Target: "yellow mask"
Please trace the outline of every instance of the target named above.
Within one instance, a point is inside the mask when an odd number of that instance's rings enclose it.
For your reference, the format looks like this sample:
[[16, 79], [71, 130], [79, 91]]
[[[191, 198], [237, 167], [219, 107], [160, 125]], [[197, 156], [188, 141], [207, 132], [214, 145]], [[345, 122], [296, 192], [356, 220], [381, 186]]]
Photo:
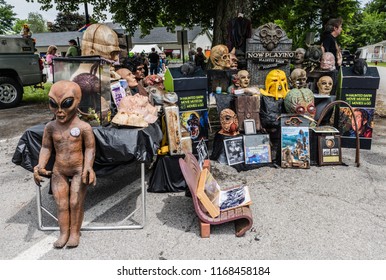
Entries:
[[275, 69], [271, 71], [270, 71], [266, 77], [265, 84], [265, 90], [261, 89], [260, 90], [263, 95], [268, 96], [274, 97], [277, 101], [280, 98], [285, 98], [285, 97], [289, 90], [288, 87], [287, 78], [285, 72], [281, 70]]

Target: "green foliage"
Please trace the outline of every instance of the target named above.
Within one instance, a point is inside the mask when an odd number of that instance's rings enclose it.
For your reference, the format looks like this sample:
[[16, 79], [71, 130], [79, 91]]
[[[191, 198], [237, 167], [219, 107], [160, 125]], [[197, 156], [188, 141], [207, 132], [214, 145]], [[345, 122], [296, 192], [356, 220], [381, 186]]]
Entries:
[[25, 19], [16, 19], [16, 21], [12, 28], [15, 34], [20, 34], [23, 28], [23, 25], [29, 22]]
[[41, 14], [34, 12], [29, 12], [28, 15], [27, 23], [29, 24], [30, 30], [33, 33], [42, 33], [47, 31], [46, 23]]
[[45, 82], [43, 90], [42, 88], [35, 88], [31, 86], [24, 87], [24, 92], [22, 101], [24, 102], [33, 103], [39, 103], [48, 104], [49, 98], [48, 99], [48, 94], [52, 85], [51, 83], [46, 83]]
[[53, 24], [49, 26], [50, 31], [53, 32], [61, 32], [72, 31], [76, 31], [80, 28], [85, 25], [86, 21], [86, 19], [84, 15], [80, 15], [79, 13], [67, 13], [59, 12]]
[[4, 0], [0, 0], [0, 34], [7, 34], [12, 32], [12, 30], [13, 22], [17, 19], [15, 18], [16, 14], [13, 11], [14, 6], [13, 6], [9, 4]]

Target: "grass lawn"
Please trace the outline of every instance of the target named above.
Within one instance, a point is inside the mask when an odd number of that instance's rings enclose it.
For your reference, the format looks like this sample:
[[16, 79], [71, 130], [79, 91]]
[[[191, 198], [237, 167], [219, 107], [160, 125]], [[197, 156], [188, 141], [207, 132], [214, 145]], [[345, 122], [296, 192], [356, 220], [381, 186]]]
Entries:
[[386, 67], [386, 62], [378, 62], [377, 65], [374, 64], [376, 63], [373, 62], [369, 63], [368, 61], [368, 66], [376, 66]]
[[45, 88], [34, 88], [34, 86], [30, 86], [24, 87], [24, 92], [22, 102], [29, 103], [39, 103], [48, 104], [48, 93], [50, 89], [52, 84], [50, 83], [46, 83], [42, 85]]

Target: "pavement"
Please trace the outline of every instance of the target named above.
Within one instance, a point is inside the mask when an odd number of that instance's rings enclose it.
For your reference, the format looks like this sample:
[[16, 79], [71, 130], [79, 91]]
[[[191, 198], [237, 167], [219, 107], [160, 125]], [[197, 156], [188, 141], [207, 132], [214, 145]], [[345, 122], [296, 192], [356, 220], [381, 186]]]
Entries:
[[[253, 228], [243, 237], [236, 238], [233, 223], [212, 227], [210, 238], [202, 239], [199, 234], [199, 224], [191, 199], [183, 193], [146, 193], [146, 224], [143, 229], [125, 230], [82, 231], [81, 244], [75, 249], [55, 249], [51, 246], [58, 236], [58, 231], [40, 231], [37, 226], [36, 192], [31, 173], [12, 163], [11, 159], [20, 135], [0, 139], [0, 184], [1, 188], [0, 241], [0, 259], [5, 260], [382, 260], [386, 259], [386, 190], [385, 177], [386, 147], [386, 119], [376, 115], [371, 150], [360, 150], [360, 167], [354, 167], [355, 149], [343, 149], [343, 166], [312, 167], [306, 170], [286, 169], [266, 167], [238, 173], [234, 168], [211, 161], [215, 178], [223, 185], [244, 182], [249, 185], [253, 202], [251, 207], [254, 220]], [[136, 165], [123, 168], [107, 178], [98, 178], [97, 186], [88, 190], [85, 211], [85, 222], [90, 225], [111, 224], [125, 217], [125, 211], [140, 205], [140, 168]], [[381, 110], [386, 100], [386, 68], [378, 67], [381, 77], [377, 105]], [[42, 188], [42, 199], [49, 209], [55, 210], [52, 197], [48, 193], [48, 186]], [[139, 221], [142, 214], [138, 210], [128, 221]], [[48, 217], [44, 217], [47, 224], [56, 224]], [[146, 176], [147, 181], [151, 172], [147, 169]]]

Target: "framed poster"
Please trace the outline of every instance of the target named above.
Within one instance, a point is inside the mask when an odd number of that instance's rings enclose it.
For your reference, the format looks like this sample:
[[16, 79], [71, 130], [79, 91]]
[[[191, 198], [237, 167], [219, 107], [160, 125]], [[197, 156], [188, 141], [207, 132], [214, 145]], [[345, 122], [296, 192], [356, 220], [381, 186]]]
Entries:
[[245, 135], [243, 138], [244, 142], [245, 162], [247, 164], [271, 163], [271, 149], [270, 142], [268, 134], [257, 134], [253, 135]]
[[244, 162], [244, 153], [243, 142], [243, 138], [244, 137], [241, 136], [232, 138], [226, 139], [224, 139], [224, 146], [226, 154], [228, 165], [233, 165]]
[[342, 164], [341, 145], [341, 139], [340, 135], [324, 135], [322, 136], [318, 136], [319, 164], [320, 165], [333, 165]]
[[245, 120], [244, 121], [244, 131], [246, 135], [252, 134], [256, 134], [256, 130], [255, 121], [254, 119], [247, 119]]

